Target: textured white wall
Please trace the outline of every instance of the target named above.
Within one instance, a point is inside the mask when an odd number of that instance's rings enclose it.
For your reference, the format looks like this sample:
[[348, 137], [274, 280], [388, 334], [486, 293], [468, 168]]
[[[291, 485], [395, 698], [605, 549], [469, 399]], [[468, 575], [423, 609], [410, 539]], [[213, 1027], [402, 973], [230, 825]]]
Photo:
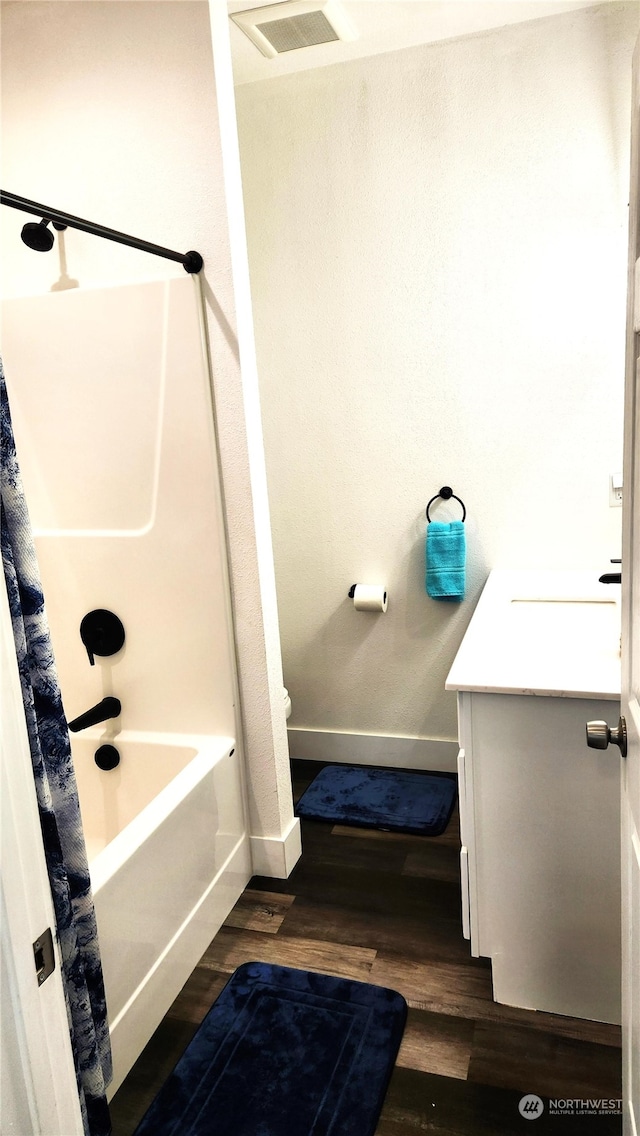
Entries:
[[[455, 696], [443, 692], [445, 677], [490, 566], [606, 567], [620, 550], [620, 511], [608, 507], [608, 479], [621, 465], [627, 227], [630, 60], [638, 25], [637, 4], [615, 3], [460, 39], [242, 86], [236, 91], [285, 678], [293, 699], [292, 727], [449, 739], [456, 735]], [[450, 484], [467, 504], [469, 599], [461, 606], [433, 602], [424, 591], [424, 505], [442, 484]], [[351, 582], [386, 582], [391, 600], [385, 616], [358, 614], [346, 598]], [[438, 520], [460, 515], [442, 507]]]
[[[204, 255], [208, 330], [219, 414], [220, 450], [227, 510], [252, 833], [276, 837], [291, 826], [292, 810], [282, 690], [274, 676], [281, 664], [275, 623], [275, 589], [257, 563], [270, 555], [263, 533], [254, 522], [253, 498], [260, 488], [261, 438], [248, 437], [243, 376], [240, 369], [222, 140], [207, 3], [178, 2], [39, 2], [2, 4], [2, 78], [3, 188], [180, 251], [195, 247]], [[185, 274], [181, 266], [74, 231], [65, 234], [68, 273], [84, 286], [118, 284]], [[60, 275], [56, 251], [45, 256], [28, 250], [18, 237], [26, 216], [5, 207], [0, 210], [4, 296], [46, 293]], [[216, 43], [223, 70], [228, 43]]]

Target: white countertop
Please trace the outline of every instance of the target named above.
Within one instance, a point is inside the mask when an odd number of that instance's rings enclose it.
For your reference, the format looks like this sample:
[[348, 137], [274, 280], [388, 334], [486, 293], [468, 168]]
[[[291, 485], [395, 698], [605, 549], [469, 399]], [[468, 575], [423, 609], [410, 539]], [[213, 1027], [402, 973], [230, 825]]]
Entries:
[[447, 679], [445, 689], [548, 696], [620, 699], [620, 663], [621, 587], [617, 584], [599, 584], [597, 571], [508, 570], [498, 569], [491, 572]]

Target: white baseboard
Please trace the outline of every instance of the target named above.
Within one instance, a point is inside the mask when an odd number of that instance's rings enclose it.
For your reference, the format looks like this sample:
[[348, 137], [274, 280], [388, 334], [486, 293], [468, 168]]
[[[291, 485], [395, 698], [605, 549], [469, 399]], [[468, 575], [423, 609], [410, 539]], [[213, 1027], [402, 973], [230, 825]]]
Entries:
[[319, 730], [288, 728], [290, 757], [302, 759], [409, 769], [420, 769], [456, 773], [458, 748], [457, 742], [438, 739], [353, 733], [337, 733]]
[[276, 837], [268, 837], [250, 836], [250, 845], [253, 869], [253, 874], [264, 876], [284, 879], [288, 877], [302, 853], [300, 823], [298, 817], [293, 817], [288, 830], [284, 835]]

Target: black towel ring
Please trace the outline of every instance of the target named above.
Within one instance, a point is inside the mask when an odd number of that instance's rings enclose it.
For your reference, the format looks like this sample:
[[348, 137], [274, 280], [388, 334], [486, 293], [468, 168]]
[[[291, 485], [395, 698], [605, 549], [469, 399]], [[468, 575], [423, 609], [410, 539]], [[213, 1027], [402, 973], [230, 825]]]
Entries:
[[429, 509], [433, 502], [440, 498], [444, 500], [448, 500], [452, 498], [460, 503], [463, 511], [462, 520], [464, 523], [466, 516], [466, 508], [462, 500], [452, 492], [451, 486], [443, 486], [436, 495], [433, 496], [429, 501], [426, 508], [426, 517], [428, 522], [431, 523], [431, 519], [429, 515]]

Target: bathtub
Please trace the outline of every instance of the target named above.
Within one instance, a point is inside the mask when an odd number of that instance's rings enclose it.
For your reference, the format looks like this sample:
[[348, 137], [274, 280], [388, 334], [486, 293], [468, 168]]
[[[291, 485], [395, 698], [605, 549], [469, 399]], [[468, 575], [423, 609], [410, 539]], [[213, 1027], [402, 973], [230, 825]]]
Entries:
[[[240, 773], [234, 738], [125, 731], [112, 740], [97, 728], [72, 739], [72, 749], [89, 860], [104, 976], [115, 1072], [107, 1096], [113, 1096], [243, 890], [251, 875], [249, 844], [245, 826]], [[93, 759], [96, 748], [106, 741], [116, 745], [121, 757], [120, 766], [108, 772], [98, 768]]]

